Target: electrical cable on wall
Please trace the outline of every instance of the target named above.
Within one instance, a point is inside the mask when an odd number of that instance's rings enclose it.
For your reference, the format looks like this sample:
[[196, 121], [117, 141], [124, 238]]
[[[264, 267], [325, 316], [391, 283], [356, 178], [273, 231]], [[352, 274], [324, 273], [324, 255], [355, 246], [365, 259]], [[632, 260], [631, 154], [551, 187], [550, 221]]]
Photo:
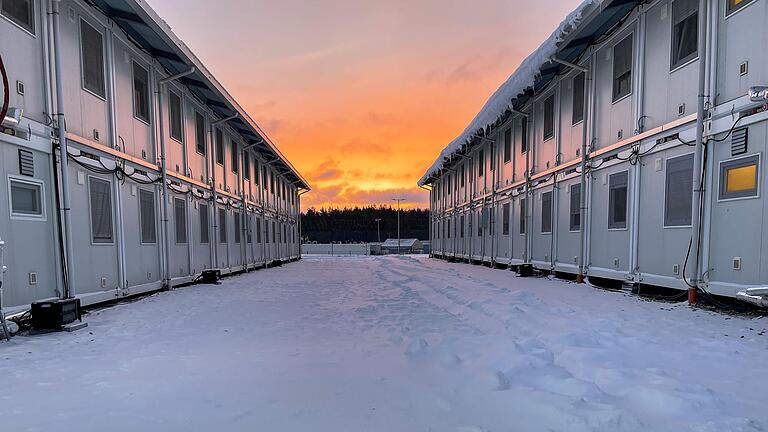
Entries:
[[7, 72], [3, 60], [2, 55], [0, 55], [0, 77], [2, 80], [3, 95], [3, 99], [2, 106], [0, 106], [0, 127], [7, 114], [9, 107], [10, 99], [10, 92], [8, 79]]

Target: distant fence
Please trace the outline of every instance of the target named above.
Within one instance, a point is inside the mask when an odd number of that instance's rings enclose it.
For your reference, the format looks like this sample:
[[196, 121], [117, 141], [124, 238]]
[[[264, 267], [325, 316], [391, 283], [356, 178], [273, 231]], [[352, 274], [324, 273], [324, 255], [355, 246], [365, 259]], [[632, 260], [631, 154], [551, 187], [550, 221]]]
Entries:
[[371, 255], [371, 244], [302, 244], [302, 254], [313, 255], [353, 256], [358, 255]]

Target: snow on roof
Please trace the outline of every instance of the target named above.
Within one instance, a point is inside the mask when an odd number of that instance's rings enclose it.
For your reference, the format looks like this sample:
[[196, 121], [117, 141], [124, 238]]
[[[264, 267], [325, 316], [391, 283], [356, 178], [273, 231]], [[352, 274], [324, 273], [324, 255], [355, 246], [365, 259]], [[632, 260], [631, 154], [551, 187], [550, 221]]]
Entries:
[[528, 56], [515, 71], [496, 91], [490, 98], [465, 130], [444, 149], [419, 181], [419, 185], [424, 185], [431, 175], [441, 167], [443, 160], [453, 154], [472, 139], [477, 133], [496, 122], [508, 109], [512, 108], [512, 101], [526, 89], [533, 86], [542, 66], [549, 63], [549, 59], [557, 53], [559, 43], [580, 24], [583, 12], [589, 7], [595, 4], [600, 5], [604, 0], [584, 0], [581, 5], [568, 15], [546, 41], [541, 44], [538, 49]]
[[[417, 239], [400, 239], [400, 247], [413, 247], [419, 240]], [[398, 239], [388, 239], [381, 245], [384, 247], [398, 247]]]

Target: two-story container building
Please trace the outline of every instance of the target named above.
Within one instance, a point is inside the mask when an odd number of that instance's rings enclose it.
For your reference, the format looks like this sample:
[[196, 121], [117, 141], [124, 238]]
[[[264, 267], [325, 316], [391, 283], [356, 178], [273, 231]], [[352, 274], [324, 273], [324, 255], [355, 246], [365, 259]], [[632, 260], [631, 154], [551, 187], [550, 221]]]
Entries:
[[0, 236], [5, 242], [4, 304], [9, 308], [22, 308], [36, 300], [76, 296], [86, 305], [192, 282], [206, 270], [220, 270], [223, 275], [298, 259], [300, 197], [310, 186], [253, 120], [150, 7], [140, 0], [0, 0], [0, 48], [8, 101], [0, 135], [0, 177], [5, 185], [0, 190]]
[[[542, 46], [528, 57], [487, 103], [468, 128], [444, 150], [418, 183], [430, 190], [432, 254], [440, 258], [514, 267], [531, 266], [543, 271], [613, 280], [636, 286], [643, 284], [683, 290], [693, 289], [730, 297], [740, 290], [768, 285], [768, 230], [765, 223], [768, 202], [762, 193], [766, 186], [762, 157], [766, 149], [767, 104], [758, 86], [768, 85], [768, 56], [763, 48], [768, 32], [761, 22], [768, 14], [766, 0], [653, 0], [649, 1], [587, 0], [574, 11]], [[697, 140], [697, 124], [703, 135]]]

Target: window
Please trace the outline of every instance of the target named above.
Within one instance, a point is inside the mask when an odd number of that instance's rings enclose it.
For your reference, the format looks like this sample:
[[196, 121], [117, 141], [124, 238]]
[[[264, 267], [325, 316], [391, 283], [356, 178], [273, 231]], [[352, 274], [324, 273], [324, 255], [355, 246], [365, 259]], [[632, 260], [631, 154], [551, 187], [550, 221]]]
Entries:
[[526, 225], [527, 199], [521, 198], [520, 202], [519, 225], [519, 234], [526, 234]]
[[89, 182], [92, 242], [96, 244], [107, 244], [113, 242], [112, 198], [111, 195], [111, 182], [94, 177], [90, 177]]
[[148, 244], [156, 244], [156, 226], [155, 203], [155, 194], [151, 191], [140, 189], [139, 192], [139, 215], [141, 230], [141, 243]]
[[216, 129], [215, 138], [215, 156], [217, 164], [224, 166], [224, 140], [223, 131], [220, 129]]
[[572, 83], [573, 89], [572, 98], [573, 96], [572, 106], [573, 104], [572, 113], [572, 124], [575, 125], [583, 121], [585, 109], [585, 87], [586, 83], [585, 78], [585, 74], [582, 72], [574, 77]]
[[275, 192], [275, 180], [274, 173], [272, 172], [270, 172], [270, 192], [274, 194]]
[[181, 142], [183, 139], [182, 123], [183, 125], [181, 102], [181, 97], [172, 91], [169, 90], [168, 94], [169, 98], [169, 108], [170, 134], [171, 138]]
[[494, 218], [495, 213], [495, 209], [491, 208], [492, 209], [488, 209], [487, 213], [488, 215], [488, 219], [489, 235], [494, 236], [495, 216]]
[[504, 163], [509, 163], [511, 160], [512, 136], [512, 129], [510, 128], [504, 132], [504, 147], [503, 151]]
[[219, 239], [220, 243], [225, 244], [227, 243], [227, 214], [226, 209], [219, 208], [218, 211], [219, 215], [218, 219]]
[[495, 171], [496, 159], [496, 146], [495, 141], [490, 147], [490, 170], [491, 172]]
[[698, 40], [698, 0], [675, 0], [672, 4], [673, 27], [672, 34], [671, 68], [673, 69], [691, 60], [697, 56]]
[[233, 212], [234, 226], [234, 241], [236, 244], [240, 244], [241, 240], [241, 222], [240, 213], [238, 212]]
[[502, 233], [504, 236], [508, 236], [510, 232], [510, 205], [511, 204], [507, 203], [503, 205], [502, 215], [503, 219], [502, 226]]
[[527, 117], [521, 117], [521, 153], [523, 154], [527, 152], [528, 144], [528, 121]]
[[628, 172], [627, 171], [610, 175], [609, 180], [609, 206], [608, 229], [625, 229], [627, 225]]
[[231, 141], [231, 165], [232, 165], [231, 169], [233, 173], [237, 174], [239, 171], [239, 166], [238, 147], [237, 143], [233, 141]]
[[485, 164], [484, 151], [482, 148], [479, 152], [478, 161], [478, 177], [483, 177], [485, 168]]
[[272, 227], [272, 231], [271, 235], [273, 243], [275, 243], [277, 242], [276, 237], [276, 222], [274, 221], [273, 220], [271, 225]]
[[252, 218], [247, 216], [246, 221], [246, 239], [248, 244], [252, 244], [253, 242], [252, 229]]
[[462, 165], [460, 168], [460, 187], [462, 187], [462, 189], [465, 185], [465, 165]]
[[34, 0], [0, 0], [1, 7], [0, 11], [5, 17], [33, 34], [35, 33], [34, 10]]
[[261, 218], [257, 217], [256, 220], [256, 241], [257, 243], [261, 243], [262, 242], [261, 238], [262, 234], [261, 229]]
[[477, 217], [478, 222], [477, 227], [477, 233], [478, 237], [482, 236], [483, 234], [484, 212], [485, 210], [481, 211], [479, 211]]
[[451, 221], [449, 218], [446, 222], [446, 230], [447, 234], [446, 238], [450, 239], [451, 237]]
[[631, 93], [632, 85], [632, 65], [633, 61], [632, 57], [633, 49], [633, 35], [630, 35], [617, 44], [613, 49], [613, 101], [615, 102], [623, 98]]
[[265, 243], [270, 243], [269, 223], [267, 220], [266, 220], [264, 221], [265, 239]]
[[262, 169], [262, 179], [263, 185], [265, 192], [268, 188], [268, 177], [267, 170], [266, 166], [263, 166]]
[[103, 37], [101, 33], [85, 21], [81, 20], [80, 30], [81, 34], [81, 47], [83, 83], [83, 88], [102, 98], [106, 98], [104, 64]]
[[570, 204], [569, 231], [580, 231], [581, 227], [581, 184], [574, 184], [570, 186]]
[[133, 81], [134, 103], [134, 117], [143, 121], [149, 123], [149, 75], [148, 71], [136, 62], [134, 61], [132, 66], [133, 70]]
[[464, 238], [465, 226], [465, 219], [464, 215], [461, 215], [460, 218], [460, 229], [459, 227], [460, 233], [460, 238]]
[[178, 244], [187, 244], [187, 226], [186, 203], [184, 199], [176, 198], [174, 200], [175, 237], [175, 242]]
[[260, 184], [260, 174], [259, 163], [258, 159], [254, 159], [254, 181], [257, 186]]
[[35, 181], [12, 178], [9, 180], [11, 211], [11, 218], [34, 219], [45, 219], [45, 212], [43, 200], [43, 184]]
[[204, 115], [198, 112], [195, 112], [195, 125], [196, 147], [196, 151], [202, 155], [206, 155], [206, 140], [205, 119]]
[[720, 184], [719, 199], [753, 198], [758, 196], [759, 167], [759, 155], [753, 155], [747, 157], [721, 162], [720, 167]]
[[250, 172], [251, 172], [250, 167], [250, 158], [248, 153], [244, 151], [243, 156], [243, 175], [244, 179], [250, 180], [251, 175]]
[[727, 15], [737, 11], [751, 3], [752, 3], [752, 0], [727, 0], [726, 13]]
[[541, 233], [552, 233], [552, 192], [546, 192], [541, 194]]
[[555, 96], [551, 94], [544, 102], [544, 122], [543, 139], [546, 140], [550, 139], [554, 137], [554, 114]]
[[666, 160], [666, 182], [664, 220], [664, 226], [689, 226], [692, 222], [693, 175], [694, 165], [694, 154], [690, 154]]
[[199, 206], [200, 222], [200, 239], [201, 244], [207, 244], [210, 242], [209, 235], [209, 208], [207, 204], [201, 203], [200, 202]]

